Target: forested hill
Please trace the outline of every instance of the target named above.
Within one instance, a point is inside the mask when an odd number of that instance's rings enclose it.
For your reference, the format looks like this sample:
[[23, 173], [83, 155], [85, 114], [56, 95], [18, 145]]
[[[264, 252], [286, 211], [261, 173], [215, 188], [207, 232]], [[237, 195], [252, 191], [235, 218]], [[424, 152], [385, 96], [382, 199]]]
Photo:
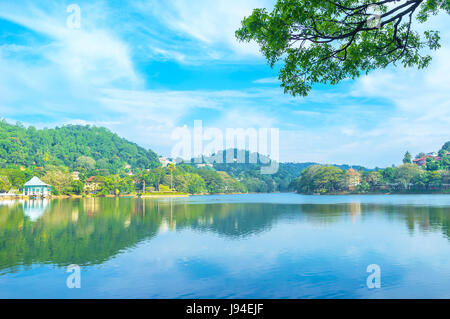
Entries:
[[158, 156], [153, 151], [145, 149], [123, 138], [103, 127], [72, 125], [67, 125], [51, 129], [38, 130], [32, 126], [27, 128], [20, 124], [12, 125], [3, 120], [0, 123], [0, 165], [14, 164], [28, 166], [63, 165], [72, 169], [79, 165], [76, 160], [87, 157], [94, 159], [97, 168], [112, 171], [119, 169], [127, 164], [134, 168], [154, 168], [159, 166]]
[[[251, 153], [247, 150], [229, 149], [224, 151], [220, 151], [210, 156], [203, 156], [191, 159], [191, 163], [201, 163], [203, 164], [210, 163], [215, 170], [224, 172], [237, 179], [245, 185], [249, 192], [272, 192], [279, 191], [284, 192], [293, 190], [295, 186], [291, 183], [298, 178], [304, 169], [317, 164], [312, 162], [294, 163], [280, 163], [276, 173], [269, 175], [261, 175], [261, 167], [269, 165], [270, 158], [258, 153]], [[351, 167], [348, 165], [331, 165], [342, 169], [347, 170]], [[352, 166], [356, 170], [368, 171], [368, 169], [361, 166]], [[227, 163], [227, 151], [231, 155], [231, 159], [237, 159], [234, 161]], [[221, 163], [216, 162], [217, 158], [221, 158]], [[239, 163], [238, 159], [242, 160]]]

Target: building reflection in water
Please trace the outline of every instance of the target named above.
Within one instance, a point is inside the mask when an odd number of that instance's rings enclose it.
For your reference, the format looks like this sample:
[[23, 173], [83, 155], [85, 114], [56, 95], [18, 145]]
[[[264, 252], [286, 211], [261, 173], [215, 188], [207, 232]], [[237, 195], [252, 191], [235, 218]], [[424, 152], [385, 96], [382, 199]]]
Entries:
[[100, 201], [98, 198], [92, 197], [94, 198], [85, 198], [83, 201], [84, 209], [87, 213], [89, 217], [91, 217], [95, 214], [99, 212], [100, 207], [99, 205]]
[[50, 200], [46, 199], [29, 199], [31, 200], [27, 200], [23, 201], [23, 210], [25, 215], [29, 217], [32, 221], [35, 221], [44, 214], [45, 211], [50, 208]]
[[72, 221], [73, 223], [77, 223], [78, 221], [79, 216], [79, 212], [78, 207], [74, 207], [72, 210]]
[[355, 224], [358, 218], [361, 214], [362, 209], [361, 208], [361, 203], [359, 202], [349, 203], [349, 212], [351, 213], [352, 217], [352, 222]]

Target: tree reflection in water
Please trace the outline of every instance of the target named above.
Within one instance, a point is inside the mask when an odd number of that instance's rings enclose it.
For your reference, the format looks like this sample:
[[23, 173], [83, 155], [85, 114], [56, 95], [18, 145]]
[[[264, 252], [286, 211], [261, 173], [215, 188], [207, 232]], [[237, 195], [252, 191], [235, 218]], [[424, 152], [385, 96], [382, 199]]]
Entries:
[[367, 203], [333, 204], [225, 203], [192, 203], [188, 201], [117, 198], [88, 198], [84, 199], [57, 199], [49, 201], [30, 201], [0, 202], [0, 272], [15, 272], [18, 266], [36, 263], [48, 263], [63, 267], [70, 264], [89, 265], [102, 263], [119, 253], [145, 240], [149, 240], [161, 232], [189, 229], [201, 232], [211, 232], [230, 238], [240, 239], [269, 230], [281, 220], [292, 222], [304, 222], [327, 226], [348, 218], [353, 224], [375, 215], [388, 219], [404, 221], [411, 233], [417, 230], [425, 232], [441, 232], [449, 239], [450, 216], [448, 207], [395, 205]]

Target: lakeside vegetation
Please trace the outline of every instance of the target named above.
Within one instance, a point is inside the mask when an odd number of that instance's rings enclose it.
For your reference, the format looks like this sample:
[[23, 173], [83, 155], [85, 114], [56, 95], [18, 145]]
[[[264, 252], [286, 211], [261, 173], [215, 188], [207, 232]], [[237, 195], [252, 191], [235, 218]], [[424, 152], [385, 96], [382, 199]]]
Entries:
[[[272, 175], [261, 175], [260, 168], [268, 161], [258, 154], [256, 163], [250, 163], [249, 159], [251, 154], [247, 151], [232, 150], [235, 160], [241, 155], [245, 162], [218, 163], [211, 158], [192, 159], [191, 163], [162, 166], [156, 154], [118, 136], [107, 129], [90, 126], [69, 125], [59, 128], [38, 130], [31, 126], [26, 128], [21, 124], [12, 125], [3, 120], [0, 124], [0, 193], [9, 192], [19, 194], [27, 181], [36, 176], [46, 183], [52, 186], [52, 195], [84, 195], [101, 196], [134, 195], [157, 195], [260, 193], [295, 191], [308, 194], [351, 193], [430, 192], [448, 192], [450, 161], [450, 142], [446, 143], [436, 156], [420, 153], [414, 161], [408, 151], [405, 155], [404, 164], [398, 167], [370, 170], [360, 166], [336, 165], [320, 165], [316, 163], [279, 163], [279, 171]], [[223, 150], [219, 155], [226, 156]]]
[[[265, 175], [261, 174], [261, 167], [269, 165], [270, 159], [258, 153], [251, 153], [246, 150], [229, 149], [210, 156], [204, 156], [192, 159], [191, 165], [195, 166], [195, 163], [201, 163], [198, 165], [208, 165], [215, 170], [225, 172], [242, 183], [246, 187], [248, 192], [255, 193], [289, 192], [294, 190], [295, 185], [293, 183], [301, 174], [304, 169], [313, 165], [318, 165], [314, 162], [294, 163], [278, 163], [278, 171], [270, 175]], [[229, 151], [237, 161], [230, 163], [226, 163], [226, 155]], [[331, 165], [347, 171], [351, 167], [347, 165]], [[366, 168], [359, 166], [353, 166], [357, 169], [366, 170]], [[222, 158], [219, 164], [217, 158]], [[253, 157], [253, 161], [249, 159]]]
[[[250, 153], [246, 152], [246, 163], [223, 164], [214, 162], [210, 165], [205, 165], [205, 157], [200, 161], [201, 165], [194, 164], [194, 160], [190, 163], [162, 167], [157, 155], [153, 151], [144, 149], [118, 136], [107, 129], [90, 126], [69, 125], [59, 128], [38, 130], [31, 126], [26, 128], [21, 124], [12, 125], [3, 120], [0, 124], [0, 192], [20, 193], [26, 181], [35, 176], [52, 186], [52, 195], [78, 195], [89, 194], [99, 196], [139, 194], [201, 194], [258, 193], [293, 191], [292, 181], [300, 175], [303, 169], [316, 163], [280, 163], [278, 173], [271, 175], [260, 175], [261, 163], [251, 164], [247, 161]], [[233, 150], [236, 158], [238, 150]], [[349, 167], [339, 166], [345, 170]]]
[[304, 170], [299, 178], [294, 181], [295, 188], [298, 193], [309, 194], [317, 193], [322, 194], [345, 193], [431, 193], [435, 192], [444, 193], [450, 193], [450, 142], [447, 142], [442, 148], [436, 156], [421, 153], [417, 155], [415, 160], [413, 161], [409, 152], [406, 153], [403, 161], [403, 165], [396, 167], [388, 167], [384, 169], [377, 169], [372, 171], [362, 170], [358, 171], [353, 169], [345, 170], [336, 167], [328, 166], [314, 165], [309, 167]]
[[64, 166], [73, 171], [80, 167], [89, 168], [93, 167], [105, 173], [115, 174], [120, 172], [124, 165], [128, 165], [133, 169], [155, 168], [159, 165], [158, 156], [153, 151], [145, 149], [123, 138], [103, 127], [72, 125], [66, 125], [52, 129], [45, 128], [38, 131], [33, 125], [27, 128], [20, 123], [13, 125], [4, 120], [0, 122], [0, 162], [1, 166], [12, 165], [29, 167]]
[[26, 181], [36, 176], [52, 186], [52, 195], [76, 195], [91, 194], [99, 196], [146, 193], [177, 194], [228, 193], [247, 192], [246, 186], [226, 173], [207, 168], [201, 169], [187, 165], [162, 167], [156, 154], [122, 138], [103, 127], [72, 125], [67, 125], [60, 128], [38, 130], [32, 126], [27, 128], [19, 123], [12, 125], [3, 120], [0, 123], [0, 192], [20, 193]]

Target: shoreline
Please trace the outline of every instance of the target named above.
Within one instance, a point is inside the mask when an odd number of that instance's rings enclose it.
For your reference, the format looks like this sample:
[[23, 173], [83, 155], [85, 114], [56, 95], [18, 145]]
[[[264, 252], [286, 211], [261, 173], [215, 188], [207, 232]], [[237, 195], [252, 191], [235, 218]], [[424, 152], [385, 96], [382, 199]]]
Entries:
[[167, 198], [171, 197], [180, 198], [192, 196], [191, 194], [178, 194], [174, 195], [162, 194], [158, 194], [154, 195], [149, 195], [133, 196], [133, 198]]
[[[403, 192], [387, 193], [350, 193], [346, 192], [338, 193], [322, 193], [324, 194], [313, 193], [280, 192], [279, 192], [275, 192], [271, 193], [213, 193], [191, 194], [157, 194], [135, 195], [118, 195], [120, 196], [112, 195], [99, 196], [67, 195], [54, 195], [41, 198], [33, 198], [36, 199], [71, 199], [94, 198], [131, 198], [135, 199], [142, 198], [146, 199], [151, 198], [185, 198], [193, 196], [235, 195], [267, 194], [293, 194], [309, 196], [334, 196], [367, 195], [373, 196], [380, 195], [384, 196], [395, 195], [450, 195], [450, 192], [423, 192], [413, 193], [411, 192], [407, 193]], [[29, 196], [25, 195], [0, 195], [0, 201], [11, 200], [28, 200], [33, 199]]]
[[19, 200], [42, 199], [71, 199], [94, 198], [136, 198], [134, 199], [141, 198], [151, 198], [174, 197], [188, 197], [192, 194], [178, 194], [174, 195], [162, 194], [157, 194], [155, 195], [146, 195], [142, 196], [132, 195], [121, 195], [117, 196], [113, 195], [99, 196], [93, 196], [71, 195], [55, 195], [44, 197], [32, 197], [25, 195], [8, 195], [0, 196], [0, 201], [13, 200]]
[[377, 192], [359, 193], [342, 192], [332, 193], [298, 193], [294, 192], [294, 193], [299, 195], [316, 196], [332, 196], [353, 195], [450, 195], [450, 192], [447, 192], [441, 191], [439, 192], [393, 192], [381, 193]]

